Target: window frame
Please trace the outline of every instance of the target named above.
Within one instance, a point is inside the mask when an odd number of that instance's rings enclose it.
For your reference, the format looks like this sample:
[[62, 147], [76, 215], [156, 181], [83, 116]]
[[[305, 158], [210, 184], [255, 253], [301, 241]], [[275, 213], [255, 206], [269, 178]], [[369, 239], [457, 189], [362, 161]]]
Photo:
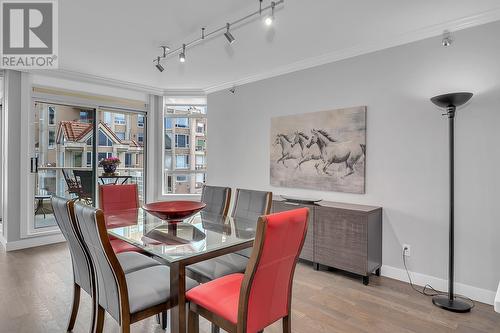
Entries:
[[[162, 110], [158, 115], [158, 124], [162, 139], [159, 148], [162, 157], [159, 161], [158, 167], [158, 171], [161, 176], [161, 183], [157, 199], [169, 199], [178, 198], [181, 200], [188, 198], [195, 200], [199, 199], [201, 195], [197, 186], [193, 193], [172, 193], [169, 191], [175, 191], [176, 175], [186, 175], [189, 182], [190, 176], [196, 178], [196, 174], [201, 173], [205, 174], [204, 179], [207, 179], [206, 168], [202, 171], [189, 168], [187, 169], [177, 169], [176, 164], [176, 156], [175, 149], [192, 149], [190, 141], [189, 148], [181, 148], [175, 147], [175, 138], [174, 134], [185, 134], [176, 132], [179, 130], [184, 130], [193, 128], [193, 132], [185, 135], [201, 136], [197, 129], [197, 123], [196, 119], [204, 118], [204, 130], [205, 148], [208, 140], [208, 128], [207, 124], [208, 114], [208, 109], [206, 101], [206, 96], [199, 96], [195, 97], [184, 97], [176, 100], [171, 97], [164, 97], [164, 102]], [[195, 121], [194, 126], [189, 123], [187, 127], [179, 127], [173, 118], [188, 118], [189, 121]], [[189, 107], [194, 107], [203, 108], [202, 112], [198, 113], [175, 113], [185, 107], [187, 112]], [[170, 150], [165, 150], [165, 137], [168, 133], [172, 135], [172, 146]], [[165, 157], [168, 153], [172, 158], [172, 169], [165, 168]], [[195, 160], [195, 155], [200, 152], [193, 152], [192, 160], [190, 155], [190, 166]], [[172, 179], [172, 189], [168, 188], [167, 179]], [[205, 162], [208, 163], [207, 154], [205, 149]], [[197, 102], [190, 103], [191, 99]], [[176, 103], [168, 103], [169, 100]], [[171, 124], [171, 127], [166, 125]]]

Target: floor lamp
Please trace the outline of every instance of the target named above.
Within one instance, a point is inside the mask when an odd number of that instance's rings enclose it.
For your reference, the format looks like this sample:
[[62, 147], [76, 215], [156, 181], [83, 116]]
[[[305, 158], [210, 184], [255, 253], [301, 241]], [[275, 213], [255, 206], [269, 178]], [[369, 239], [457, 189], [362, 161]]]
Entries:
[[471, 99], [473, 93], [463, 92], [440, 95], [431, 98], [431, 102], [441, 108], [445, 109], [446, 113], [442, 114], [447, 116], [449, 121], [449, 180], [450, 184], [449, 193], [449, 253], [449, 284], [448, 295], [438, 295], [433, 297], [433, 304], [444, 309], [455, 312], [467, 312], [471, 310], [471, 305], [461, 299], [455, 298], [454, 293], [454, 120], [456, 108], [464, 104]]

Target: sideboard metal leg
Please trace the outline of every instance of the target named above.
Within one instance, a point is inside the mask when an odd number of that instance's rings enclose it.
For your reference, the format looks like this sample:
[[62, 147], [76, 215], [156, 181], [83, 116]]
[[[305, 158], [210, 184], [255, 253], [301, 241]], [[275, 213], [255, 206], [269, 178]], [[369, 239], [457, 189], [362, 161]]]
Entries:
[[376, 276], [380, 276], [381, 274], [381, 268], [378, 268], [375, 272]]
[[313, 263], [313, 266], [314, 270], [319, 271], [320, 267], [320, 264], [318, 263]]

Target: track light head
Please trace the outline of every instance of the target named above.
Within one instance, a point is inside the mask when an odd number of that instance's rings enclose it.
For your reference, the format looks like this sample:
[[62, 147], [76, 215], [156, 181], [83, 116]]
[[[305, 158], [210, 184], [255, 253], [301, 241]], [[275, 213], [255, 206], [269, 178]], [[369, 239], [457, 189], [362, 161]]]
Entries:
[[450, 32], [446, 30], [443, 33], [442, 40], [442, 44], [445, 48], [446, 47], [450, 46], [453, 42], [454, 41], [452, 36]]
[[273, 24], [274, 20], [274, 15], [275, 7], [276, 3], [274, 2], [275, 1], [271, 2], [271, 14], [265, 18], [264, 22], [267, 26], [271, 26]]
[[167, 52], [170, 51], [170, 47], [162, 45], [162, 46], [159, 47], [162, 48], [163, 52], [163, 58], [166, 58]]
[[226, 25], [226, 33], [225, 31], [224, 35], [228, 41], [230, 45], [231, 44], [235, 41], [235, 40], [234, 36], [230, 33], [229, 28], [230, 30], [230, 25], [228, 22]]
[[182, 51], [179, 55], [179, 60], [182, 64], [183, 63], [186, 61], [185, 52], [186, 45], [184, 43], [183, 45]]
[[165, 71], [164, 70], [164, 68], [160, 63], [160, 57], [158, 56], [157, 60], [157, 64], [154, 66], [161, 72]]

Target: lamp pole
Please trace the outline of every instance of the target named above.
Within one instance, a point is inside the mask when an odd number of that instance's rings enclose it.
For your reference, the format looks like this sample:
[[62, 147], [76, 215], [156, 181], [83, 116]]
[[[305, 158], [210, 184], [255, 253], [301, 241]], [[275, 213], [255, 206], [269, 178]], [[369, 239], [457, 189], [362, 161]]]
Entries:
[[436, 96], [430, 99], [434, 104], [446, 110], [445, 114], [448, 118], [449, 136], [449, 266], [448, 295], [438, 295], [433, 297], [433, 304], [448, 311], [459, 312], [469, 312], [472, 307], [470, 304], [454, 296], [454, 193], [454, 122], [456, 111], [456, 107], [464, 104], [472, 98], [473, 93], [458, 92], [460, 93], [454, 93]]

